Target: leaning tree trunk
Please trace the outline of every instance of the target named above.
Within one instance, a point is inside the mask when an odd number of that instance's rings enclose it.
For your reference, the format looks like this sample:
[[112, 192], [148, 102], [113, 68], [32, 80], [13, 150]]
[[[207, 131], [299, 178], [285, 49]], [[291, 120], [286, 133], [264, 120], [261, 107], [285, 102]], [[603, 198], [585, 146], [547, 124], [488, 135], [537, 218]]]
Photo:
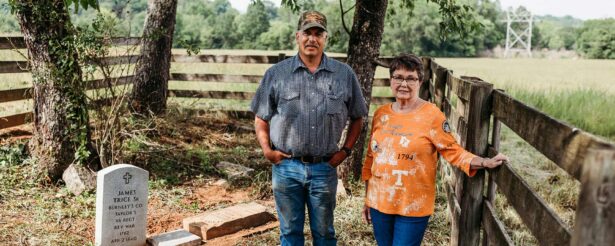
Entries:
[[29, 1], [23, 0], [12, 3], [24, 37], [29, 56], [29, 62], [33, 79], [34, 123], [34, 135], [30, 142], [31, 151], [41, 169], [53, 180], [58, 180], [66, 168], [73, 163], [89, 164], [91, 168], [98, 168], [96, 154], [90, 140], [89, 122], [84, 86], [79, 65], [73, 26], [63, 0], [51, 1]]
[[164, 114], [166, 110], [166, 102], [168, 94], [168, 87], [171, 53], [176, 14], [177, 0], [150, 0], [148, 4], [148, 13], [144, 28], [141, 44], [141, 56], [137, 65], [134, 84], [131, 99], [131, 112], [144, 116]]
[[[349, 42], [347, 63], [352, 67], [358, 78], [368, 109], [371, 101], [372, 83], [377, 65], [373, 62], [379, 57], [379, 51], [381, 44], [385, 18], [388, 0], [356, 0], [354, 19]], [[347, 159], [346, 164], [341, 167], [340, 174], [346, 182], [350, 174], [356, 180], [360, 179], [363, 153], [368, 129], [368, 120], [366, 116], [364, 120], [361, 133], [355, 145], [351, 156]]]

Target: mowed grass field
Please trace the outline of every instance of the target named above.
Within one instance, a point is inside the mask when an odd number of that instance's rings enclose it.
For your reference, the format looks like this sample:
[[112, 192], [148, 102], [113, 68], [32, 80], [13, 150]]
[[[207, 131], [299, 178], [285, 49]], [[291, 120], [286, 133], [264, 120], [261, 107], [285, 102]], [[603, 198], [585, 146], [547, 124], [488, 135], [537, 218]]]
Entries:
[[[456, 76], [465, 75], [479, 77], [512, 95], [520, 100], [541, 110], [552, 116], [607, 139], [615, 142], [615, 61], [599, 60], [500, 59], [480, 58], [436, 58], [436, 62], [453, 70]], [[501, 151], [511, 158], [511, 165], [527, 182], [533, 189], [537, 191], [572, 230], [580, 184], [526, 143], [508, 128], [503, 127]], [[372, 244], [374, 241], [363, 241], [370, 237], [369, 227], [359, 222], [359, 211], [362, 205], [362, 183], [353, 184], [353, 192], [356, 196], [341, 203], [336, 211], [336, 224], [341, 244]], [[185, 73], [208, 73], [250, 75], [262, 75], [269, 65], [255, 64], [172, 63], [172, 72]], [[424, 245], [448, 245], [450, 225], [445, 193], [439, 185], [437, 198], [436, 213], [432, 216]], [[509, 234], [517, 245], [533, 245], [537, 244], [512, 208], [506, 203], [506, 198], [499, 194], [496, 199], [498, 217], [503, 220]], [[178, 90], [205, 90], [254, 92], [257, 87], [257, 83], [220, 83], [212, 81], [171, 81], [168, 88]], [[192, 108], [248, 109], [249, 100], [222, 100], [179, 98], [169, 98], [170, 102]], [[23, 88], [31, 86], [29, 74], [0, 74], [0, 90], [12, 88]], [[29, 110], [29, 100], [7, 104], [0, 104], [0, 116], [9, 115]], [[243, 244], [249, 245], [258, 244], [267, 245], [276, 243], [278, 235], [276, 231], [272, 231], [246, 240]], [[202, 51], [201, 54], [272, 54], [276, 55], [281, 52], [251, 51]], [[391, 96], [388, 87], [374, 87], [373, 96]], [[388, 76], [387, 69], [379, 68], [375, 77], [384, 78]], [[14, 59], [0, 52], [0, 60]], [[118, 66], [116, 74], [123, 74], [127, 71]], [[295, 51], [286, 51], [286, 55], [294, 55]], [[185, 52], [180, 50], [174, 50], [174, 54]]]

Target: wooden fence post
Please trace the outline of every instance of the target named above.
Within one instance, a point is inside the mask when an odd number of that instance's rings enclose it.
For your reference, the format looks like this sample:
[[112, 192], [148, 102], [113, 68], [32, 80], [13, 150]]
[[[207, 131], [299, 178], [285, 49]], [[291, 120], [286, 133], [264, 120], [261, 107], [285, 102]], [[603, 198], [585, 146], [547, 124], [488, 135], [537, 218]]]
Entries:
[[448, 74], [446, 68], [441, 67], [437, 66], [436, 70], [432, 70], [432, 71], [435, 76], [434, 81], [434, 101], [437, 106], [442, 110], [443, 110], [443, 108], [442, 104], [446, 95], [445, 96], [446, 90], [446, 86], [447, 76]]
[[433, 95], [431, 84], [430, 82], [431, 78], [431, 58], [427, 57], [423, 57], [421, 58], [423, 65], [423, 82], [421, 85], [419, 96], [423, 99], [427, 101], [432, 101]]
[[[492, 133], [491, 144], [494, 150], [499, 152], [500, 148], [500, 139], [501, 123], [494, 115], [493, 120], [493, 126]], [[495, 182], [494, 175], [491, 170], [488, 172], [487, 191], [487, 195], [486, 199], [492, 204], [495, 204], [496, 190], [497, 186]], [[489, 238], [487, 235], [487, 230], [484, 230], [483, 242], [482, 245], [484, 246], [489, 245]]]
[[578, 204], [575, 219], [575, 228], [573, 234], [571, 245], [612, 245], [615, 241], [615, 149], [590, 149], [583, 165], [583, 171], [580, 179], [581, 183], [581, 192], [578, 200]]
[[[471, 78], [472, 84], [469, 105], [469, 114], [467, 120], [467, 127], [466, 148], [473, 153], [482, 156], [486, 156], [488, 147], [489, 127], [490, 121], [491, 93], [493, 90], [493, 85], [476, 78]], [[462, 185], [462, 192], [460, 202], [461, 210], [459, 228], [459, 245], [479, 245], [480, 241], [480, 231], [482, 216], [482, 210], [484, 178], [484, 170], [479, 170], [474, 177], [470, 178], [466, 176], [459, 177], [457, 186]]]

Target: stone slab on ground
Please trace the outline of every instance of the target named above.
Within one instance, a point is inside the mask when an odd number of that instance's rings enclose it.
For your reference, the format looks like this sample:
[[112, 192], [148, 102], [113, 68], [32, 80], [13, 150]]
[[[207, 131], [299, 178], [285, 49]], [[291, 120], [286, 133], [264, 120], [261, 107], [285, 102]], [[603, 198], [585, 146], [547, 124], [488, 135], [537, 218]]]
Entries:
[[265, 206], [252, 202], [230, 206], [229, 207], [206, 213], [187, 218], [183, 220], [183, 225], [184, 229], [200, 237], [204, 240], [208, 240], [237, 232], [246, 229], [262, 225], [276, 220], [275, 216], [269, 212]]
[[64, 181], [68, 190], [75, 195], [78, 195], [85, 191], [92, 190], [96, 188], [96, 173], [90, 170], [86, 167], [78, 164], [71, 164], [63, 173], [62, 178]]
[[202, 241], [200, 237], [182, 229], [164, 233], [153, 236], [147, 239], [148, 245], [153, 246], [196, 246], [201, 245]]
[[209, 240], [207, 241], [207, 245], [226, 246], [232, 246], [237, 245], [238, 241], [249, 236], [261, 234], [273, 229], [279, 227], [279, 221], [273, 221], [275, 222], [270, 222], [266, 224], [248, 229], [239, 231], [239, 232]]
[[336, 190], [337, 190], [336, 195], [339, 198], [343, 198], [348, 196], [348, 195], [345, 188], [342, 180], [340, 179], [338, 179], [337, 187]]
[[242, 165], [232, 163], [223, 161], [217, 164], [216, 165], [216, 169], [217, 168], [227, 175], [228, 180], [232, 182], [235, 181], [245, 179], [251, 179], [253, 172], [254, 174], [254, 169], [246, 167]]

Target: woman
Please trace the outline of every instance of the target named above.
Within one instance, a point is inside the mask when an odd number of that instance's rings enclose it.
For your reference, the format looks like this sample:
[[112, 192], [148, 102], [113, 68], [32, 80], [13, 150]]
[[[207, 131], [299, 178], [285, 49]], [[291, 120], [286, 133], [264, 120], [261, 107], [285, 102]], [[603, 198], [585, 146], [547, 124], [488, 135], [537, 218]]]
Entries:
[[391, 89], [396, 99], [395, 103], [384, 105], [377, 109], [373, 118], [371, 138], [366, 159], [362, 171], [362, 178], [366, 183], [366, 196], [363, 214], [364, 221], [373, 224], [374, 235], [379, 246], [387, 245], [420, 245], [430, 216], [433, 212], [435, 199], [435, 183], [437, 168], [437, 153], [439, 153], [450, 163], [472, 177], [478, 169], [496, 167], [509, 159], [501, 153], [490, 159], [478, 157], [459, 146], [450, 132], [450, 127], [443, 113], [434, 105], [418, 97], [423, 76], [421, 59], [416, 56], [403, 54], [394, 58], [390, 65]]

